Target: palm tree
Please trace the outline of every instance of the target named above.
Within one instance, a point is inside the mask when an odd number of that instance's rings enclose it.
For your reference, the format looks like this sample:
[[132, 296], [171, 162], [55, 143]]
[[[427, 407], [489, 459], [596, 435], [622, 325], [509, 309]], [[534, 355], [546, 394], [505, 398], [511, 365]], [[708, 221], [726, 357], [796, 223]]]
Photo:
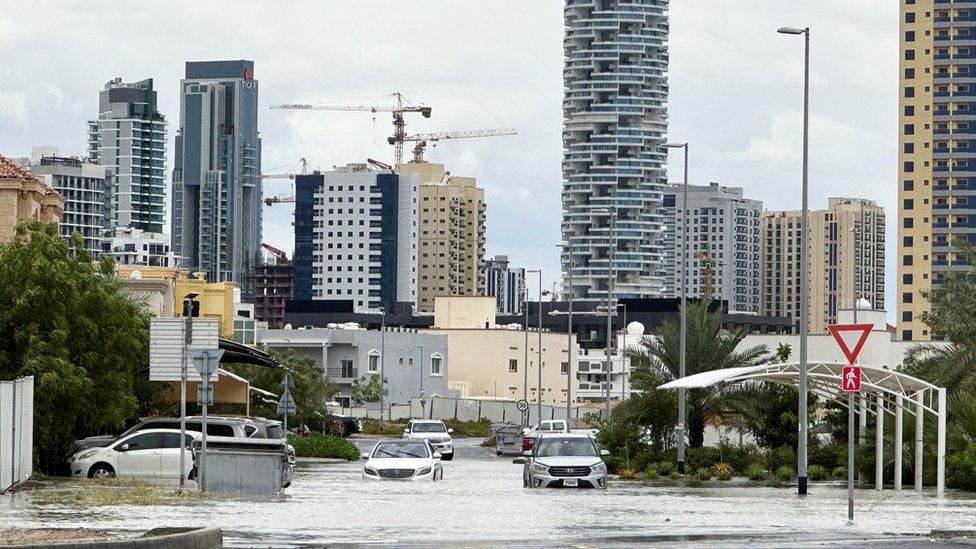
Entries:
[[[760, 345], [739, 351], [735, 351], [748, 332], [742, 329], [730, 333], [722, 328], [722, 313], [708, 311], [708, 301], [687, 304], [686, 376], [719, 369], [757, 365], [768, 361], [766, 345]], [[635, 377], [639, 380], [641, 375], [656, 376], [667, 382], [678, 378], [679, 366], [679, 346], [680, 330], [678, 322], [670, 319], [662, 323], [657, 336], [645, 336], [638, 347], [627, 350]], [[708, 421], [725, 416], [727, 409], [722, 399], [730, 390], [717, 387], [688, 390], [686, 397], [687, 411], [686, 426], [690, 447], [702, 447], [705, 426]]]

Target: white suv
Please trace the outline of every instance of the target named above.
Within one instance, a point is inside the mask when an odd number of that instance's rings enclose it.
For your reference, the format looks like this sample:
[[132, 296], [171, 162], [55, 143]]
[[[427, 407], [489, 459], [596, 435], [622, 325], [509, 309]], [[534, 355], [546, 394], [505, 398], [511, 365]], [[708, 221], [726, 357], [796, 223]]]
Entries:
[[605, 450], [599, 450], [592, 438], [585, 434], [563, 433], [543, 434], [537, 439], [532, 450], [524, 452], [524, 457], [512, 461], [523, 466], [523, 486], [533, 488], [539, 487], [606, 488], [607, 468], [601, 457], [610, 454]]
[[414, 419], [410, 420], [403, 433], [403, 438], [407, 439], [422, 440], [428, 441], [432, 447], [434, 451], [441, 454], [443, 460], [448, 461], [452, 460], [454, 454], [453, 441], [451, 437], [452, 429], [448, 429], [441, 420]]

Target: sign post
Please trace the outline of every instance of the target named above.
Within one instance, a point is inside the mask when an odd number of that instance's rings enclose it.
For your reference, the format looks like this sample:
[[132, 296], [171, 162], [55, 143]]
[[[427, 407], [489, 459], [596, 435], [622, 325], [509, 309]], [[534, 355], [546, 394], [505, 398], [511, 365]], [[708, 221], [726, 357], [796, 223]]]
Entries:
[[278, 404], [277, 413], [279, 416], [283, 416], [283, 435], [286, 439], [288, 434], [287, 427], [288, 415], [296, 412], [297, 408], [293, 398], [290, 393], [290, 389], [294, 387], [294, 384], [291, 372], [286, 372], [284, 380], [282, 384], [284, 388], [283, 392]]
[[[873, 327], [873, 324], [852, 324], [850, 325], [830, 325], [828, 329], [843, 352], [848, 361], [849, 365], [842, 368], [841, 383], [841, 391], [848, 393], [848, 483], [848, 520], [853, 522], [854, 510], [854, 436], [855, 428], [854, 395], [861, 392], [861, 368], [855, 365], [856, 360]], [[854, 338], [846, 335], [851, 334]]]
[[197, 399], [201, 407], [202, 419], [201, 424], [202, 438], [201, 450], [198, 461], [197, 481], [201, 491], [206, 491], [206, 476], [205, 459], [207, 447], [207, 413], [208, 405], [213, 405], [213, 388], [210, 384], [210, 377], [217, 373], [219, 362], [224, 350], [217, 349], [197, 348], [190, 348], [187, 353], [201, 377], [201, 383], [198, 388]]

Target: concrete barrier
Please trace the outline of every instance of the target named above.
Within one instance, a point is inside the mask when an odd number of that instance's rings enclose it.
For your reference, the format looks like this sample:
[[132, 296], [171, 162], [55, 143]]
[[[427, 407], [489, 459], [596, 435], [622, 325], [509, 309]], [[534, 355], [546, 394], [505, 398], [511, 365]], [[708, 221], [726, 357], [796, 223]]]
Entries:
[[218, 528], [156, 528], [137, 538], [89, 541], [47, 544], [14, 545], [9, 547], [51, 548], [56, 549], [213, 549], [222, 548], [222, 531]]

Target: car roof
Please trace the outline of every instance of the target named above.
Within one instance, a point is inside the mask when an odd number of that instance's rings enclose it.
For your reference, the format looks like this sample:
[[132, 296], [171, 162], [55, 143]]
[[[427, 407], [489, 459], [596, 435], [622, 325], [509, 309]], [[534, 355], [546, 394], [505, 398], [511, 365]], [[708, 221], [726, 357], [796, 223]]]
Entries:
[[[125, 437], [130, 438], [136, 436], [145, 434], [162, 433], [174, 433], [178, 434], [182, 431], [180, 429], [162, 428], [156, 428], [152, 429], [145, 429], [138, 431], [133, 432]], [[186, 430], [185, 433], [192, 435], [202, 435], [202, 433], [198, 431], [190, 430]]]
[[411, 419], [410, 421], [413, 423], [430, 423], [443, 424], [443, 420], [423, 419]]
[[590, 435], [583, 433], [542, 433], [540, 438], [545, 438], [549, 439], [556, 438], [562, 438], [585, 439], [593, 439]]

